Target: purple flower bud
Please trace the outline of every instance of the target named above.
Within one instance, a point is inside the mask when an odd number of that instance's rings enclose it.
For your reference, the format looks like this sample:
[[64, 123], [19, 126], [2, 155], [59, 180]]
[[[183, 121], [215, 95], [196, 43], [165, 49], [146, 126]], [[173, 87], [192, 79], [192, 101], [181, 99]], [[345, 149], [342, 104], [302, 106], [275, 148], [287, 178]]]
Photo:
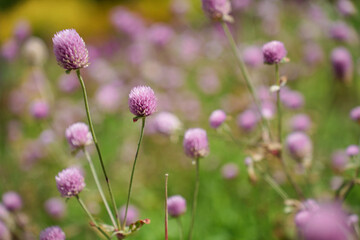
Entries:
[[35, 100], [31, 105], [30, 107], [30, 111], [32, 116], [37, 119], [43, 119], [47, 117], [49, 113], [49, 108], [48, 104], [44, 101], [40, 100]]
[[311, 126], [311, 121], [308, 115], [304, 114], [298, 114], [294, 116], [290, 119], [290, 126], [292, 131], [308, 131]]
[[260, 65], [264, 62], [263, 54], [261, 48], [260, 48], [256, 46], [251, 46], [246, 48], [245, 48], [243, 52], [243, 59], [244, 63], [251, 67], [256, 67]]
[[56, 226], [52, 226], [45, 229], [40, 233], [40, 240], [65, 240], [66, 238], [65, 234], [60, 227]]
[[355, 7], [353, 3], [349, 0], [338, 0], [337, 3], [337, 8], [340, 13], [345, 16], [349, 16], [355, 14], [357, 12]]
[[30, 36], [31, 32], [31, 27], [28, 21], [24, 20], [19, 20], [21, 21], [18, 21], [14, 29], [14, 35], [15, 39], [19, 41], [20, 42], [24, 41], [26, 38]]
[[3, 56], [3, 58], [10, 62], [14, 60], [18, 53], [19, 49], [18, 43], [13, 39], [11, 39], [7, 41], [2, 45], [1, 51], [1, 55]]
[[182, 125], [182, 124], [178, 118], [178, 117], [171, 113], [167, 112], [162, 112], [157, 114], [154, 120], [155, 120], [155, 130], [162, 134], [169, 136], [173, 134], [177, 131], [181, 129]]
[[274, 116], [276, 112], [276, 108], [273, 102], [269, 101], [264, 101], [263, 103], [262, 101], [261, 108], [261, 112], [262, 116], [266, 119], [272, 119]]
[[252, 110], [247, 110], [237, 116], [237, 123], [240, 128], [247, 132], [248, 132], [254, 129], [257, 124], [258, 120], [259, 120], [257, 114]]
[[169, 197], [167, 201], [168, 207], [168, 211], [171, 217], [178, 217], [186, 212], [186, 201], [182, 196], [178, 195], [174, 195], [174, 196]]
[[339, 150], [335, 152], [334, 152], [331, 157], [332, 163], [331, 161], [332, 167], [335, 171], [342, 171], [346, 168], [347, 162], [348, 164], [349, 159], [346, 153], [347, 152], [341, 151], [343, 150]]
[[251, 157], [246, 157], [244, 160], [244, 164], [248, 167], [252, 165], [253, 163], [253, 161]]
[[350, 116], [352, 120], [357, 122], [360, 123], [360, 106], [356, 106], [358, 107], [353, 108], [350, 113]]
[[96, 97], [97, 105], [98, 103], [100, 109], [106, 112], [111, 113], [115, 112], [118, 108], [120, 104], [121, 92], [119, 88], [116, 84], [112, 83], [105, 85], [98, 89], [97, 94], [96, 92]]
[[329, 34], [331, 38], [339, 41], [345, 41], [349, 40], [351, 33], [351, 31], [347, 25], [343, 22], [335, 22], [335, 24], [334, 22], [330, 28], [329, 33]]
[[155, 45], [159, 46], [163, 46], [169, 43], [173, 37], [174, 35], [174, 31], [168, 26], [164, 24], [155, 24], [149, 28], [148, 33], [147, 33], [149, 41]]
[[346, 48], [342, 47], [338, 47], [333, 50], [331, 54], [331, 60], [334, 73], [336, 78], [342, 81], [346, 82], [351, 80], [353, 72], [353, 62], [351, 54], [350, 54]]
[[89, 64], [88, 60], [88, 51], [85, 45], [84, 41], [77, 32], [73, 29], [67, 29], [59, 32], [55, 34], [52, 40], [53, 41], [54, 51], [58, 64], [66, 70], [73, 70], [82, 68], [86, 68]]
[[359, 147], [356, 145], [352, 145], [348, 146], [346, 150], [346, 154], [351, 157], [351, 156], [355, 156], [359, 154]]
[[84, 147], [91, 144], [92, 142], [92, 136], [87, 125], [85, 123], [79, 122], [73, 124], [66, 129], [65, 135], [67, 140], [71, 147], [75, 149]]
[[301, 108], [304, 104], [304, 98], [302, 94], [300, 92], [291, 90], [287, 90], [285, 91], [286, 88], [285, 88], [280, 91], [280, 99], [284, 106], [290, 109], [296, 109]]
[[[137, 221], [139, 217], [139, 213], [136, 207], [132, 205], [129, 205], [128, 208], [126, 223], [127, 227], [128, 226], [132, 223], [136, 222]], [[120, 218], [123, 223], [125, 216], [125, 214], [126, 206], [122, 206], [119, 210], [119, 212]]]
[[9, 229], [7, 227], [4, 223], [0, 221], [0, 239], [3, 240], [10, 240], [12, 239]]
[[264, 63], [269, 64], [275, 64], [279, 63], [286, 57], [287, 53], [287, 51], [283, 43], [279, 41], [273, 41], [266, 43], [262, 48]]
[[85, 186], [84, 178], [79, 169], [75, 168], [68, 168], [58, 173], [58, 174], [55, 178], [57, 187], [62, 197], [69, 198], [77, 195], [82, 191]]
[[184, 139], [183, 142], [183, 146], [185, 153], [188, 157], [193, 158], [195, 159], [204, 157], [208, 155], [209, 153], [209, 148], [208, 143], [207, 134], [205, 130], [200, 128], [191, 128], [193, 129], [188, 129], [185, 133]]
[[150, 87], [146, 86], [139, 86], [133, 88], [130, 93], [128, 102], [130, 111], [132, 113], [136, 116], [139, 117], [146, 117], [152, 114], [156, 111], [157, 104], [157, 100], [154, 92]]
[[231, 11], [231, 5], [229, 0], [202, 0], [202, 7], [205, 13], [206, 14], [213, 20], [219, 21], [221, 20], [225, 20], [228, 18]]
[[227, 180], [233, 179], [237, 177], [239, 172], [238, 166], [234, 163], [226, 163], [222, 168], [222, 175], [224, 179], [229, 179]]
[[301, 132], [295, 132], [290, 134], [289, 134], [286, 140], [286, 146], [290, 154], [294, 159], [299, 160], [303, 160], [307, 158], [311, 158], [312, 152], [312, 143], [310, 139], [305, 133]]
[[65, 204], [63, 200], [59, 198], [51, 198], [46, 201], [44, 206], [46, 211], [52, 218], [56, 219], [60, 219], [64, 217], [66, 208]]
[[112, 23], [118, 31], [122, 32], [129, 35], [130, 37], [135, 38], [139, 36], [144, 30], [145, 29], [144, 24], [142, 20], [139, 16], [132, 13], [126, 9], [121, 7], [117, 7], [112, 10], [112, 12], [110, 17]]
[[2, 201], [5, 207], [10, 211], [15, 211], [21, 209], [23, 204], [22, 201], [22, 200], [19, 194], [13, 191], [9, 191], [9, 192], [4, 193], [2, 197]]
[[224, 111], [220, 110], [216, 110], [212, 112], [209, 119], [210, 126], [215, 129], [221, 126], [222, 124], [226, 119], [226, 113]]

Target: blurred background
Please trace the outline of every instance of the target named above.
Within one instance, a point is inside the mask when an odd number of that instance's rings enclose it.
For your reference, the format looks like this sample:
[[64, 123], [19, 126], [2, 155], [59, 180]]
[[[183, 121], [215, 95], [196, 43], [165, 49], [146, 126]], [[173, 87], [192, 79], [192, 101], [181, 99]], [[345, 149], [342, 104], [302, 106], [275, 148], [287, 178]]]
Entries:
[[[169, 195], [181, 194], [187, 200], [188, 210], [182, 217], [183, 226], [188, 230], [195, 173], [192, 161], [183, 154], [182, 139], [185, 130], [191, 127], [200, 127], [207, 130], [210, 143], [210, 156], [201, 160], [201, 183], [194, 239], [218, 240], [257, 239], [297, 239], [292, 213], [285, 212], [283, 201], [260, 177], [254, 182], [249, 181], [248, 169], [244, 162], [246, 156], [255, 157], [254, 149], [243, 143], [256, 141], [261, 133], [256, 119], [247, 125], [243, 113], [254, 108], [221, 27], [208, 19], [202, 10], [200, 0], [139, 0], [116, 1], [96, 0], [42, 1], [0, 0], [0, 194], [14, 190], [22, 197], [23, 207], [10, 215], [17, 220], [10, 225], [18, 239], [38, 239], [39, 232], [49, 226], [60, 225], [69, 239], [100, 239], [87, 225], [88, 220], [75, 199], [61, 199], [54, 178], [64, 167], [75, 166], [83, 169], [87, 186], [81, 196], [97, 218], [109, 222], [84, 157], [81, 153], [73, 154], [65, 138], [65, 130], [70, 124], [80, 121], [87, 123], [81, 91], [74, 71], [68, 75], [57, 65], [52, 48], [52, 38], [56, 32], [73, 27], [84, 40], [89, 50], [90, 66], [81, 70], [87, 86], [95, 128], [119, 207], [125, 204], [129, 178], [141, 124], [132, 122], [132, 116], [128, 109], [127, 97], [132, 87], [142, 84], [152, 86], [158, 98], [158, 114], [150, 117], [147, 124], [135, 175], [131, 203], [137, 210], [139, 219], [149, 218], [152, 222], [130, 238], [147, 240], [162, 239], [164, 235], [164, 174], [169, 172]], [[280, 40], [286, 45], [290, 62], [280, 66], [280, 73], [288, 78], [287, 89], [291, 96], [284, 103], [284, 138], [295, 129], [291, 119], [299, 114], [306, 114], [312, 123], [305, 130], [313, 141], [312, 168], [306, 175], [297, 169], [297, 162], [287, 153], [287, 160], [307, 198], [322, 200], [330, 199], [339, 185], [353, 174], [344, 167], [349, 160], [343, 153], [349, 144], [359, 144], [359, 125], [349, 118], [350, 111], [360, 103], [359, 64], [360, 1], [350, 1], [352, 7], [342, 7], [338, 1], [274, 0], [232, 0], [232, 12], [235, 22], [229, 25], [261, 99], [265, 102], [263, 111], [267, 111], [271, 126], [276, 130], [275, 103], [268, 87], [274, 84], [274, 69], [263, 64], [261, 46], [271, 40]], [[332, 64], [332, 52], [339, 47], [345, 48], [350, 53], [350, 63], [345, 76], [337, 76]], [[268, 159], [272, 175], [291, 197], [296, 197], [281, 171], [278, 162]], [[215, 109], [223, 109], [227, 115], [226, 128], [216, 130], [209, 127], [208, 118]], [[348, 197], [346, 204], [351, 213], [359, 214], [360, 191], [356, 188]], [[169, 228], [170, 239], [179, 239], [179, 231], [175, 219], [170, 219]], [[174, 114], [164, 126], [159, 116], [163, 111]], [[100, 167], [94, 147], [90, 145], [90, 151], [100, 175]], [[51, 198], [57, 199], [52, 207], [47, 207]], [[55, 213], [48, 209], [60, 209]]]

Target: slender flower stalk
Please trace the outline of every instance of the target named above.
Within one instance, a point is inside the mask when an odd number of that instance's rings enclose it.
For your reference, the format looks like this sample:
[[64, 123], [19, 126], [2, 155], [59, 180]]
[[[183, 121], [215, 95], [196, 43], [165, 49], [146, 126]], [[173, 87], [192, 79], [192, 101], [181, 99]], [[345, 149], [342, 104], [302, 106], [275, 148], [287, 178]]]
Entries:
[[271, 134], [269, 125], [268, 121], [264, 118], [261, 110], [260, 101], [259, 101], [253, 86], [251, 82], [250, 78], [244, 63], [238, 51], [238, 49], [234, 39], [226, 23], [222, 21], [222, 27], [229, 42], [232, 49], [232, 51], [235, 57], [240, 68], [242, 74], [245, 80], [245, 82], [250, 93], [256, 106], [258, 112], [261, 117], [261, 123], [262, 129], [265, 134], [271, 138]]
[[181, 220], [181, 219], [182, 218], [178, 217], [176, 218], [179, 229], [179, 234], [180, 238], [178, 239], [183, 240], [184, 238], [184, 233], [183, 226]]
[[192, 211], [192, 215], [189, 232], [188, 239], [189, 240], [193, 239], [192, 238], [192, 234], [195, 220], [195, 216], [197, 205], [198, 196], [200, 180], [199, 167], [199, 159], [198, 157], [195, 161], [196, 169], [196, 179], [194, 192], [193, 199]]
[[267, 174], [265, 174], [264, 178], [267, 183], [284, 199], [282, 200], [287, 200], [289, 198], [287, 194], [276, 182], [276, 181]]
[[165, 174], [165, 240], [168, 240], [168, 201], [167, 203], [168, 199], [168, 174]]
[[107, 238], [105, 239], [111, 240], [111, 238], [107, 235], [108, 234], [104, 232], [99, 225], [90, 212], [87, 208], [86, 206], [79, 196], [80, 195], [76, 195], [76, 199], [77, 199], [82, 208], [88, 216], [90, 219], [92, 223], [93, 224], [94, 224], [97, 229]]
[[90, 166], [91, 171], [100, 194], [106, 209], [112, 222], [115, 227], [117, 224], [113, 215], [111, 211], [107, 201], [100, 183], [98, 177], [93, 163], [91, 157], [85, 147], [83, 150], [87, 160]]
[[128, 193], [127, 201], [125, 210], [125, 214], [123, 222], [123, 224], [122, 228], [125, 229], [127, 216], [130, 199], [131, 192], [133, 179], [136, 164], [140, 147], [142, 141], [145, 124], [146, 117], [142, 117], [142, 125], [139, 139], [137, 149], [135, 156], [133, 165], [131, 174], [129, 186]]
[[96, 137], [93, 125], [91, 118], [90, 112], [87, 95], [86, 88], [83, 80], [80, 73], [80, 69], [76, 70], [79, 81], [82, 88], [84, 101], [88, 121], [94, 144], [95, 144], [98, 155], [101, 165], [102, 169], [107, 185], [108, 190], [111, 198], [112, 200], [112, 204], [116, 215], [117, 223], [117, 227], [115, 224], [114, 227], [120, 229], [120, 224], [119, 219], [117, 215], [117, 208], [115, 200], [110, 183], [110, 181], [107, 175], [103, 161], [100, 149], [99, 144]]

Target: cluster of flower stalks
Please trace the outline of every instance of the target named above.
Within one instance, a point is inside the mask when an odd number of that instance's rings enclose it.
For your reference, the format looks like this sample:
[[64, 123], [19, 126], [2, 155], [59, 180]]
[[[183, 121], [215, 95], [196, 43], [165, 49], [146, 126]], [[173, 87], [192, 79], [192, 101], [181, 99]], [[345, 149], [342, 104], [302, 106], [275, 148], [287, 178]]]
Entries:
[[[128, 90], [105, 58], [113, 59], [119, 46], [109, 41], [104, 48], [87, 45], [75, 29], [68, 29], [57, 32], [52, 38], [54, 55], [59, 66], [65, 70], [59, 81], [58, 89], [67, 95], [81, 93], [81, 106], [56, 99], [42, 69], [48, 58], [45, 44], [42, 40], [34, 37], [29, 38], [29, 26], [23, 21], [17, 26], [13, 39], [2, 46], [1, 56], [10, 62], [16, 58], [19, 46], [23, 46], [23, 54], [29, 66], [30, 81], [20, 89], [9, 94], [9, 109], [16, 116], [20, 116], [29, 101], [29, 114], [43, 130], [38, 141], [30, 142], [20, 159], [22, 171], [29, 171], [46, 153], [67, 167], [59, 170], [53, 182], [62, 198], [53, 197], [45, 201], [44, 210], [54, 221], [65, 218], [66, 210], [65, 200], [78, 204], [94, 237], [104, 239], [124, 239], [130, 237], [140, 229], [152, 235], [150, 219], [140, 218], [136, 207], [131, 204], [134, 199], [132, 192], [137, 165], [146, 164], [140, 160], [143, 136], [159, 134], [166, 136], [174, 146], [182, 138], [183, 155], [191, 159], [193, 173], [190, 186], [193, 192], [168, 196], [168, 179], [171, 175], [165, 174], [165, 194], [160, 197], [165, 203], [164, 211], [157, 213], [164, 217], [164, 239], [169, 240], [169, 217], [177, 224], [178, 240], [189, 240], [196, 239], [199, 222], [202, 217], [197, 210], [198, 206], [207, 204], [206, 191], [202, 192], [201, 171], [210, 153], [209, 139], [216, 137], [245, 157], [240, 164], [244, 168], [251, 185], [270, 189], [278, 199], [277, 204], [285, 211], [278, 214], [285, 220], [291, 217], [292, 236], [307, 240], [348, 240], [359, 239], [358, 216], [345, 206], [349, 195], [360, 182], [360, 147], [355, 143], [333, 153], [330, 165], [335, 174], [331, 181], [331, 192], [321, 199], [312, 186], [319, 174], [314, 172], [316, 162], [312, 137], [314, 126], [310, 116], [300, 111], [305, 104], [304, 96], [299, 92], [290, 88], [292, 77], [287, 74], [292, 54], [287, 46], [296, 44], [284, 39], [261, 42], [262, 48], [256, 45], [244, 46], [236, 40], [235, 27], [239, 20], [235, 13], [246, 11], [255, 3], [250, 0], [202, 0], [202, 8], [215, 30], [204, 33], [206, 41], [201, 42], [199, 35], [184, 31], [173, 49], [167, 49], [175, 37], [175, 30], [164, 24], [155, 24], [147, 29], [142, 18], [124, 8], [114, 8], [110, 15], [110, 21], [128, 44], [126, 60], [122, 60], [124, 76], [131, 76]], [[174, 113], [177, 105], [185, 120], [196, 121], [201, 114], [200, 104], [193, 95], [186, 91], [179, 93], [185, 78], [180, 68], [186, 68], [190, 73], [200, 55], [206, 56], [207, 61], [213, 61], [218, 69], [230, 70], [241, 83], [233, 83], [244, 89], [244, 98], [232, 95], [235, 101], [226, 99], [222, 109], [213, 108], [206, 116], [210, 130], [206, 131], [207, 126], [188, 127]], [[131, 124], [138, 126], [139, 133], [136, 137], [137, 145], [124, 143], [126, 155], [120, 156], [133, 164], [131, 169], [116, 169], [119, 174], [125, 173], [129, 175], [128, 186], [118, 186], [104, 153], [104, 144], [97, 137], [105, 127], [98, 124], [105, 116], [113, 114], [124, 105], [123, 95], [128, 95], [127, 104], [133, 118], [124, 120], [127, 126]], [[9, 191], [3, 194], [0, 210], [0, 240], [30, 240], [38, 238], [42, 240], [64, 240], [76, 231], [58, 226], [41, 226], [42, 231], [32, 227], [28, 216], [21, 212], [23, 200], [16, 192]], [[337, 84], [352, 86], [354, 74], [353, 58], [345, 45], [354, 41], [354, 34], [344, 22], [328, 23], [317, 5], [299, 1], [300, 6], [306, 6], [315, 23], [322, 28], [328, 27], [328, 36], [339, 45], [328, 54], [333, 77]], [[316, 32], [310, 30], [312, 23], [307, 23], [306, 30], [302, 35], [305, 42], [304, 57], [310, 73], [313, 67], [322, 63], [324, 56], [322, 48], [315, 43]], [[277, 30], [277, 1], [263, 0], [256, 4], [265, 32]], [[218, 92], [221, 84], [210, 66], [200, 74], [198, 86], [202, 93], [211, 97]], [[233, 160], [222, 165], [221, 175], [227, 182], [237, 178], [240, 172], [238, 163]], [[337, 0], [336, 9], [343, 18], [354, 16], [356, 9], [350, 0]], [[21, 135], [18, 121], [10, 121], [8, 125], [9, 137], [15, 153]], [[188, 6], [181, 0], [174, 0], [173, 13], [181, 19]], [[360, 124], [360, 106], [351, 109], [348, 121]], [[100, 83], [94, 98], [88, 98], [87, 86], [93, 87], [87, 77]], [[86, 198], [100, 199], [106, 218], [98, 219], [100, 207], [92, 205]], [[223, 48], [229, 52], [228, 62], [217, 62]], [[259, 66], [265, 66], [267, 81], [259, 81]], [[55, 142], [67, 139], [68, 156]], [[120, 188], [126, 188], [127, 194], [122, 203], [116, 197]], [[96, 189], [86, 189], [86, 182], [95, 182]], [[147, 58], [157, 55], [164, 66]], [[177, 158], [175, 152], [173, 157], [162, 154], [161, 159]], [[87, 165], [91, 174], [87, 175], [81, 165]], [[54, 111], [52, 126], [47, 122]], [[235, 112], [239, 113], [235, 119], [231, 115]], [[185, 214], [191, 201], [189, 214]], [[115, 148], [115, 143], [110, 143], [110, 147]], [[145, 84], [137, 78], [144, 78]], [[183, 197], [190, 195], [190, 200]]]

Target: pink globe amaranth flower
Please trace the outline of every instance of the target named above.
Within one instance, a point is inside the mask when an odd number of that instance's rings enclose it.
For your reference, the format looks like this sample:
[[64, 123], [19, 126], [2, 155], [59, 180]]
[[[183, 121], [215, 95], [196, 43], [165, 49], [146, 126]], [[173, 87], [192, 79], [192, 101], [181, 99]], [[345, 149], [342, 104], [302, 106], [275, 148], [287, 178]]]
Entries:
[[110, 15], [110, 18], [111, 22], [117, 30], [126, 34], [133, 38], [135, 38], [141, 35], [145, 29], [143, 21], [139, 16], [129, 11], [125, 8], [121, 7], [115, 7], [112, 11]]
[[338, 150], [334, 152], [331, 157], [331, 162], [332, 168], [336, 171], [343, 171], [346, 167], [346, 166], [349, 161], [349, 160], [348, 156], [345, 151], [341, 150]]
[[261, 112], [262, 116], [266, 119], [272, 119], [274, 116], [276, 112], [276, 108], [275, 104], [271, 101], [265, 101], [261, 103]]
[[322, 49], [318, 44], [312, 43], [310, 43], [305, 45], [303, 50], [304, 58], [305, 61], [308, 65], [313, 66], [319, 63], [323, 60], [324, 56], [324, 54]]
[[[132, 223], [136, 222], [137, 221], [139, 217], [139, 213], [136, 207], [132, 205], [129, 205], [128, 208], [126, 223], [127, 227], [128, 226]], [[124, 221], [125, 215], [126, 206], [122, 206], [119, 210], [119, 215], [122, 222]]]
[[55, 178], [58, 191], [59, 191], [62, 197], [69, 198], [77, 195], [82, 191], [85, 186], [84, 178], [79, 169], [75, 168], [68, 168], [58, 173], [58, 174]]
[[287, 149], [292, 157], [297, 160], [302, 160], [306, 159], [311, 158], [313, 148], [312, 143], [310, 139], [305, 133], [301, 132], [295, 132], [290, 134], [289, 134], [286, 140], [286, 145]]
[[173, 37], [174, 36], [174, 32], [172, 28], [164, 24], [155, 24], [149, 28], [147, 33], [148, 39], [149, 41], [155, 45], [159, 46], [163, 46], [169, 43]]
[[75, 149], [82, 148], [92, 143], [92, 136], [89, 130], [89, 126], [84, 123], [80, 122], [73, 124], [66, 129], [65, 134], [67, 140], [71, 147]]
[[66, 238], [65, 234], [61, 228], [57, 226], [53, 226], [45, 229], [40, 233], [40, 240], [65, 240]]
[[121, 96], [121, 92], [119, 88], [114, 83], [110, 83], [100, 87], [96, 93], [96, 100], [99, 107], [102, 111], [110, 113], [114, 113], [118, 108], [121, 102], [120, 100]]
[[21, 20], [17, 22], [15, 27], [14, 30], [14, 36], [17, 41], [22, 42], [31, 35], [31, 27], [29, 22], [25, 20]]
[[157, 114], [154, 120], [155, 121], [155, 125], [154, 126], [156, 131], [162, 134], [169, 136], [173, 134], [182, 128], [182, 124], [178, 117], [175, 115], [171, 113], [167, 112], [162, 112]]
[[23, 205], [22, 199], [21, 198], [19, 194], [13, 191], [9, 191], [9, 192], [4, 193], [2, 197], [2, 201], [5, 207], [10, 211], [16, 211], [21, 209]]
[[18, 53], [19, 49], [18, 43], [13, 39], [10, 39], [3, 44], [1, 48], [1, 54], [4, 59], [10, 62], [15, 60], [16, 57]]
[[33, 117], [37, 119], [42, 119], [46, 118], [49, 114], [49, 106], [46, 101], [40, 100], [36, 100], [31, 104], [30, 108], [30, 112]]
[[292, 131], [304, 131], [304, 132], [309, 130], [312, 124], [310, 119], [308, 115], [304, 114], [298, 114], [294, 116], [290, 119], [290, 127]]
[[346, 150], [346, 154], [349, 156], [355, 156], [359, 154], [359, 147], [356, 145], [351, 145], [349, 146], [348, 146]]
[[233, 163], [227, 163], [222, 167], [221, 172], [224, 179], [228, 179], [228, 180], [236, 178], [238, 176], [239, 170], [237, 164]]
[[353, 15], [357, 12], [355, 7], [353, 3], [349, 0], [338, 0], [336, 5], [337, 7], [337, 9], [342, 15], [347, 16]]
[[156, 111], [157, 103], [157, 99], [154, 92], [150, 87], [146, 86], [139, 86], [133, 88], [130, 93], [128, 102], [130, 111], [132, 113], [136, 116], [139, 117], [145, 117], [149, 116], [155, 112]]
[[317, 209], [309, 210], [309, 215], [305, 217], [304, 221], [299, 225], [297, 225], [300, 235], [302, 239], [309, 240], [338, 240], [353, 239], [354, 235], [353, 231], [348, 224], [348, 216], [341, 207], [340, 204], [324, 204], [320, 205]]
[[75, 29], [67, 29], [56, 33], [52, 39], [53, 43], [54, 51], [58, 64], [66, 70], [74, 70], [82, 68], [86, 68], [89, 64], [88, 50], [87, 49], [84, 41], [76, 31]]
[[0, 222], [0, 239], [3, 240], [10, 240], [12, 239], [11, 234], [7, 226], [1, 221]]
[[263, 55], [264, 63], [269, 64], [277, 64], [281, 62], [286, 56], [287, 55], [287, 51], [283, 43], [279, 41], [271, 41], [262, 46], [262, 51]]
[[202, 158], [208, 155], [209, 154], [209, 150], [207, 134], [205, 130], [200, 128], [191, 128], [193, 129], [188, 129], [185, 133], [183, 143], [183, 147], [186, 155], [191, 158], [195, 159]]
[[359, 123], [360, 125], [360, 106], [356, 106], [358, 107], [353, 108], [350, 113], [350, 118], [354, 121]]
[[331, 25], [329, 32], [330, 37], [335, 40], [340, 41], [348, 41], [351, 35], [351, 31], [348, 25], [347, 25], [343, 22], [336, 22]]
[[353, 73], [353, 62], [351, 54], [350, 54], [346, 48], [342, 47], [338, 47], [333, 50], [331, 54], [331, 61], [334, 73], [336, 78], [342, 81], [347, 82], [351, 81], [351, 80]]
[[56, 219], [60, 219], [64, 217], [66, 208], [65, 204], [63, 200], [59, 198], [51, 198], [47, 200], [44, 205], [46, 211], [52, 218]]
[[209, 122], [211, 127], [215, 129], [216, 129], [222, 125], [226, 119], [226, 113], [222, 110], [216, 110], [212, 112], [209, 118]]
[[185, 213], [187, 208], [186, 204], [186, 200], [181, 196], [179, 195], [176, 195], [172, 196], [167, 199], [168, 211], [169, 215], [176, 218]]
[[304, 99], [303, 95], [300, 92], [286, 89], [287, 88], [282, 88], [280, 91], [280, 99], [284, 106], [290, 109], [297, 109], [301, 108], [304, 104]]
[[229, 15], [231, 11], [231, 4], [229, 0], [202, 0], [202, 7], [206, 15], [207, 14], [212, 20], [221, 21], [223, 20], [226, 21], [232, 18]]
[[254, 111], [249, 109], [250, 110], [246, 110], [237, 117], [237, 125], [243, 130], [247, 132], [249, 132], [255, 128], [259, 120], [258, 116], [257, 115]]
[[243, 52], [243, 60], [245, 64], [251, 67], [256, 67], [260, 65], [264, 62], [263, 55], [261, 48], [260, 48], [256, 46], [250, 46], [246, 48], [245, 48]]

